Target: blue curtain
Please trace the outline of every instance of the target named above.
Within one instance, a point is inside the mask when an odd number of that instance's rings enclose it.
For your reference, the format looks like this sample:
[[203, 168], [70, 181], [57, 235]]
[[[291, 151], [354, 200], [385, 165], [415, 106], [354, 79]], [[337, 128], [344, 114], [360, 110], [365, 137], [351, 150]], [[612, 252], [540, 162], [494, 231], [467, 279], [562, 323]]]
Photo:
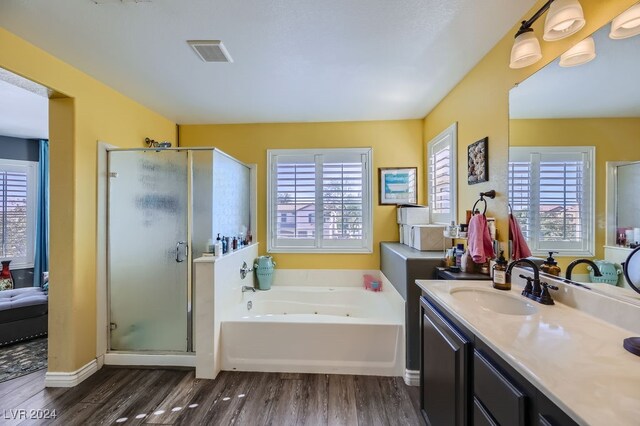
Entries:
[[35, 261], [34, 262], [34, 286], [43, 287], [42, 273], [49, 271], [49, 145], [48, 140], [40, 140], [39, 161], [38, 207], [36, 221]]

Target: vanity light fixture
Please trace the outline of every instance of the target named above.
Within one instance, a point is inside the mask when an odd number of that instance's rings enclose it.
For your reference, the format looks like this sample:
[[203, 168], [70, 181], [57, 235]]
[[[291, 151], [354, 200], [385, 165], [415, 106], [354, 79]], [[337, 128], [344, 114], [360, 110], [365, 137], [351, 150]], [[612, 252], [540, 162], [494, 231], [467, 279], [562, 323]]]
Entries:
[[566, 52], [561, 55], [559, 65], [562, 67], [570, 67], [582, 65], [593, 60], [596, 56], [594, 39], [590, 36], [578, 43]]
[[542, 58], [540, 44], [531, 27], [535, 21], [548, 11], [545, 23], [543, 39], [546, 41], [553, 41], [565, 38], [575, 33], [584, 27], [586, 23], [581, 5], [578, 0], [548, 0], [528, 21], [522, 21], [520, 28], [516, 34], [514, 44], [511, 53], [510, 68], [515, 69], [522, 68], [534, 64]]
[[610, 38], [613, 39], [622, 39], [631, 37], [640, 34], [640, 3], [638, 3], [612, 20]]

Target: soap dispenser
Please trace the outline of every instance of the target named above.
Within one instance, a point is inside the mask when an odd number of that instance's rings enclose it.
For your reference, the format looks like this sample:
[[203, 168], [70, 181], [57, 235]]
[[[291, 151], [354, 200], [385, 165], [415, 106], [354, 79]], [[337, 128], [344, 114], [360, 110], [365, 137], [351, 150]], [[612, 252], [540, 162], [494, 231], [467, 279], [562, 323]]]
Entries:
[[504, 256], [504, 251], [500, 251], [500, 256], [493, 267], [493, 287], [500, 290], [511, 290], [511, 284], [510, 280], [507, 276], [507, 267], [508, 263]]
[[553, 253], [558, 254], [558, 252], [549, 251], [549, 256], [544, 263], [540, 266], [540, 271], [551, 275], [558, 276], [560, 275], [561, 269], [557, 264], [556, 260], [553, 257]]

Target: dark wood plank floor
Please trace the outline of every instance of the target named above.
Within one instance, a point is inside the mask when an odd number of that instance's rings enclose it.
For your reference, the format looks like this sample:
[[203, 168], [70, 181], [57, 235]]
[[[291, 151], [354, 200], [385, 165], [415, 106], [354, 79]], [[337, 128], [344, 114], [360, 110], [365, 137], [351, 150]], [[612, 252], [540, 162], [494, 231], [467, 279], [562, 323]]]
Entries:
[[[44, 370], [0, 384], [0, 425], [54, 424], [58, 425], [149, 424], [202, 425], [359, 425], [422, 425], [418, 405], [418, 388], [406, 386], [401, 378], [361, 376], [266, 373], [222, 372], [215, 381], [195, 379], [193, 370], [180, 370], [136, 369], [105, 367], [75, 388], [44, 388]], [[53, 414], [55, 409], [55, 419], [32, 419], [27, 416]]]

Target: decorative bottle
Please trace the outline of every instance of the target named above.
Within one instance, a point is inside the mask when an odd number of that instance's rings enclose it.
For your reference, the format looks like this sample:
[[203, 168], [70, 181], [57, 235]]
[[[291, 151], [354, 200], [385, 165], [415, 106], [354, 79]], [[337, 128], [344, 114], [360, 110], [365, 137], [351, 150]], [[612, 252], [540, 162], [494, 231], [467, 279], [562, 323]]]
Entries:
[[4, 290], [13, 289], [14, 284], [11, 272], [9, 266], [11, 260], [6, 260], [1, 262], [2, 266], [2, 269], [0, 273], [0, 291]]

